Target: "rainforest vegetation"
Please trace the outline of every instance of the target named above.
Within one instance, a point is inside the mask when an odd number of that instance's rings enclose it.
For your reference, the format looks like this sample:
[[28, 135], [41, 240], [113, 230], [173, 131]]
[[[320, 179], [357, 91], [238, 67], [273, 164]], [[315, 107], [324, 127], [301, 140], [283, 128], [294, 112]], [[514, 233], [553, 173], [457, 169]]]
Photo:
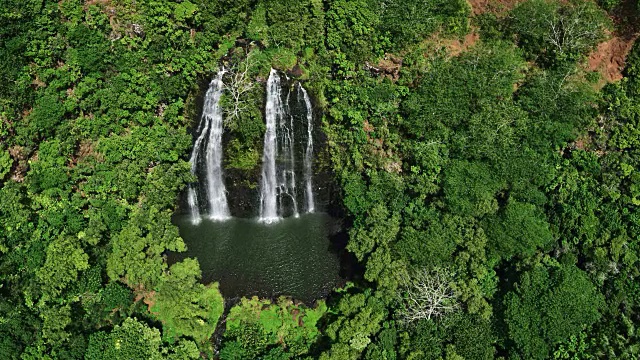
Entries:
[[[337, 359], [397, 360], [404, 359], [638, 359], [640, 351], [640, 44], [631, 47], [620, 79], [609, 79], [588, 65], [589, 55], [615, 35], [631, 44], [640, 25], [636, 0], [566, 0], [480, 1], [482, 9], [463, 0], [0, 0], [0, 359]], [[287, 297], [272, 299], [246, 298], [233, 302], [223, 298], [217, 283], [203, 284], [198, 260], [189, 258], [169, 265], [165, 254], [186, 249], [172, 218], [187, 184], [193, 181], [188, 160], [203, 89], [222, 64], [236, 76], [224, 98], [225, 128], [233, 137], [225, 149], [224, 166], [250, 178], [261, 165], [264, 87], [271, 66], [304, 82], [322, 116], [322, 131], [326, 137], [326, 164], [341, 192], [340, 206], [348, 235], [346, 248], [363, 270], [325, 299], [307, 305]]]

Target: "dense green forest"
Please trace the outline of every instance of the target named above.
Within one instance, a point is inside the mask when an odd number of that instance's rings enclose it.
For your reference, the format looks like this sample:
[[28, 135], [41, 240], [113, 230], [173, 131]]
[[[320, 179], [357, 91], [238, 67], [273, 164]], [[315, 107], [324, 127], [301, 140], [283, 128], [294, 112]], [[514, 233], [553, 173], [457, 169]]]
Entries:
[[[615, 35], [632, 44], [640, 22], [636, 0], [557, 0], [490, 1], [482, 11], [463, 0], [59, 0], [0, 0], [0, 359], [365, 359], [369, 360], [422, 359], [636, 359], [640, 357], [640, 139], [640, 42], [631, 48], [620, 80], [612, 81], [586, 63], [590, 54]], [[347, 248], [363, 271], [317, 304], [303, 304], [286, 297], [225, 302], [216, 283], [202, 285], [199, 263], [193, 258], [168, 265], [165, 254], [186, 249], [172, 218], [186, 184], [193, 181], [188, 160], [203, 84], [223, 64], [234, 73], [237, 98], [225, 94], [226, 130], [234, 137], [225, 150], [225, 167], [249, 174], [261, 165], [264, 83], [272, 66], [304, 81], [321, 113], [329, 166], [341, 193], [348, 234]]]

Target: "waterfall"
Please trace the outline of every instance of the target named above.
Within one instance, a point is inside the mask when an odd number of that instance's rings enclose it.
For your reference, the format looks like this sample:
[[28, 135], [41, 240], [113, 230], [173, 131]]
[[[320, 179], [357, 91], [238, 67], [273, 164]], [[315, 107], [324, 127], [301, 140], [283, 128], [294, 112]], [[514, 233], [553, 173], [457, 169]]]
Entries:
[[[283, 82], [277, 71], [272, 68], [267, 82], [266, 109], [265, 108], [266, 124], [260, 192], [260, 221], [269, 223], [274, 222], [285, 216], [299, 217], [299, 208], [296, 187], [298, 183], [296, 176], [296, 167], [302, 167], [303, 178], [299, 185], [304, 181], [304, 211], [309, 212], [315, 212], [315, 206], [312, 178], [313, 152], [313, 112], [310, 98], [306, 90], [297, 82], [297, 92], [293, 92], [290, 87], [284, 100], [282, 95]], [[297, 116], [300, 106], [304, 107], [306, 111], [303, 116]], [[296, 141], [296, 134], [302, 137], [306, 136], [306, 144], [301, 140]], [[303, 154], [301, 161], [296, 162], [296, 154]], [[293, 112], [290, 106], [294, 107]], [[303, 120], [306, 124], [302, 125]]]
[[[296, 195], [295, 164], [294, 145], [295, 147], [294, 118], [291, 114], [289, 107], [290, 92], [288, 92], [286, 101], [288, 117], [288, 124], [284, 115], [280, 119], [278, 130], [279, 138], [283, 155], [283, 166], [278, 183], [279, 187], [279, 193], [292, 201], [293, 217], [299, 217]], [[284, 215], [286, 208], [283, 198], [281, 196], [279, 204], [279, 214]]]
[[312, 180], [313, 146], [313, 138], [312, 134], [313, 130], [313, 111], [310, 99], [306, 90], [298, 82], [298, 90], [302, 92], [304, 101], [306, 108], [307, 130], [307, 142], [304, 154], [304, 165], [303, 163], [304, 170], [305, 192], [306, 208], [308, 212], [314, 212], [315, 208]]
[[192, 222], [195, 226], [201, 222], [201, 218], [198, 206], [197, 194], [193, 186], [191, 184], [188, 189], [188, 202], [190, 210]]
[[281, 93], [280, 78], [275, 70], [271, 69], [270, 75], [267, 82], [267, 99], [265, 111], [266, 123], [266, 131], [264, 141], [262, 176], [260, 190], [260, 220], [266, 222], [273, 222], [278, 220], [279, 216], [277, 210], [277, 190], [276, 167], [276, 155], [277, 143], [276, 130], [278, 119], [282, 117], [284, 114], [281, 98]]
[[[196, 174], [198, 159], [203, 140], [208, 132], [209, 126], [210, 124], [203, 118], [199, 126], [198, 131], [202, 130], [201, 131], [198, 136], [195, 142], [190, 159], [191, 167], [191, 174]], [[193, 184], [190, 184], [188, 190], [188, 202], [190, 210], [193, 225], [194, 224], [198, 224], [201, 222], [201, 218], [197, 196], [197, 191]]]
[[[222, 145], [223, 117], [219, 102], [224, 89], [222, 79], [225, 70], [221, 70], [211, 82], [205, 96], [203, 111], [198, 129], [199, 133], [196, 139], [190, 159], [191, 165], [191, 173], [195, 175], [199, 164], [199, 157], [206, 138], [204, 171], [205, 171], [206, 194], [209, 207], [209, 218], [215, 220], [224, 220], [230, 216], [226, 197], [226, 191], [222, 174]], [[194, 186], [190, 184], [188, 192], [188, 200], [193, 224], [201, 222], [197, 192]]]
[[[223, 70], [221, 70], [211, 84], [206, 96], [203, 117], [206, 116], [211, 123], [209, 138], [206, 150], [206, 160], [207, 164], [206, 169], [207, 193], [209, 204], [209, 218], [216, 220], [222, 220], [229, 217], [229, 211], [226, 196], [226, 191], [222, 175], [222, 143], [223, 121], [222, 110], [219, 103], [224, 87], [222, 80]], [[212, 96], [208, 96], [210, 91]]]

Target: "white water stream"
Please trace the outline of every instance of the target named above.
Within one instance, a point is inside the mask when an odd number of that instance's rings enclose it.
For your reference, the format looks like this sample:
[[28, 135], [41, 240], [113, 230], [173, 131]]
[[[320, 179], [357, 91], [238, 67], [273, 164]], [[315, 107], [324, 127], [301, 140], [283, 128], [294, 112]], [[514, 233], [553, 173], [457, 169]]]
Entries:
[[[198, 131], [200, 131], [196, 139], [190, 159], [192, 174], [197, 174], [198, 167], [202, 165], [205, 176], [205, 189], [208, 206], [208, 217], [213, 220], [224, 220], [230, 217], [227, 201], [225, 185], [223, 180], [222, 157], [222, 143], [223, 121], [222, 110], [219, 103], [224, 89], [222, 78], [225, 71], [221, 70], [211, 82], [205, 96], [203, 111]], [[200, 205], [198, 198], [198, 190], [194, 185], [190, 185], [188, 192], [188, 200], [193, 224], [201, 222]], [[204, 146], [204, 163], [200, 158]]]

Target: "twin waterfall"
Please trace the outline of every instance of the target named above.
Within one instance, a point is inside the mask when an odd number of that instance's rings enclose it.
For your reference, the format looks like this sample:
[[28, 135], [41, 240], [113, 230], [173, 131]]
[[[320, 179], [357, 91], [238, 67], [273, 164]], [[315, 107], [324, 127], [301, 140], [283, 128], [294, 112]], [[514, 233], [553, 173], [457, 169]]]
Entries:
[[[271, 224], [286, 216], [298, 217], [300, 213], [298, 186], [303, 187], [304, 191], [302, 211], [307, 212], [315, 212], [315, 207], [312, 178], [313, 148], [313, 116], [312, 105], [307, 92], [297, 81], [293, 87], [285, 87], [286, 94], [283, 94], [283, 86], [280, 75], [273, 68], [267, 81], [265, 114], [266, 130], [264, 140], [263, 159], [260, 187], [260, 204], [259, 221]], [[198, 188], [202, 181], [188, 187], [188, 200], [193, 224], [197, 224], [203, 219], [199, 209], [205, 204], [199, 201], [199, 195], [206, 195], [206, 202], [208, 206], [208, 218], [215, 220], [223, 220], [230, 217], [222, 168], [222, 148], [223, 114], [219, 104], [224, 88], [223, 79], [224, 71], [220, 71], [211, 82], [205, 97], [203, 112], [190, 160], [191, 164], [191, 172], [199, 178], [204, 175], [204, 189]], [[296, 177], [296, 170], [301, 167], [303, 177], [299, 183]], [[306, 138], [305, 144], [296, 142], [296, 135]], [[297, 109], [305, 109], [302, 116]], [[302, 157], [302, 165], [297, 158]], [[290, 84], [287, 77], [285, 84]], [[204, 162], [201, 158], [204, 151]]]

